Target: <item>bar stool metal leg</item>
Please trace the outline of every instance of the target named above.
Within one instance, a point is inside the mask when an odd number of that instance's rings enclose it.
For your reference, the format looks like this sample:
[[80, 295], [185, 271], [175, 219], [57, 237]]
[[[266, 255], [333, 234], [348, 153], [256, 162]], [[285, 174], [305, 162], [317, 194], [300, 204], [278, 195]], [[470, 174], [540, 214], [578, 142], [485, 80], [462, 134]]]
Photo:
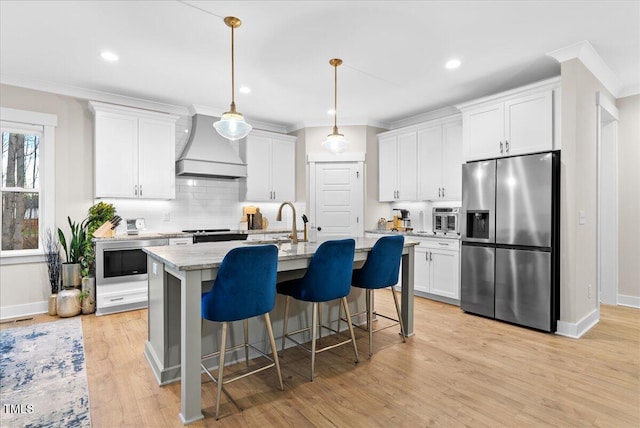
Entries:
[[396, 293], [393, 287], [390, 287], [393, 296], [399, 322], [401, 330], [401, 334], [403, 342], [406, 342], [405, 332], [400, 309]]
[[318, 326], [318, 303], [314, 302], [312, 305], [312, 338], [311, 361], [311, 373], [310, 380], [313, 381], [314, 379], [314, 372], [316, 352], [316, 338]]
[[245, 360], [246, 366], [250, 365], [249, 364], [249, 355], [248, 334], [248, 319], [245, 319], [243, 323], [244, 325], [244, 340]]
[[347, 298], [343, 297], [341, 300], [344, 307], [348, 326], [349, 328], [352, 344], [354, 349], [355, 359], [355, 363], [359, 363], [358, 353], [353, 326], [351, 321], [351, 317], [350, 312], [348, 307]]
[[215, 417], [217, 421], [219, 418], [219, 412], [220, 398], [222, 393], [224, 364], [225, 360], [226, 341], [228, 322], [223, 322], [222, 325], [221, 340], [220, 353], [218, 374], [217, 385], [216, 408], [216, 412]]
[[282, 345], [281, 352], [284, 352], [285, 348], [285, 344], [287, 332], [287, 328], [289, 313], [290, 297], [286, 295], [285, 304], [285, 308], [283, 322], [283, 326]]
[[273, 358], [277, 372], [279, 383], [280, 389], [284, 391], [283, 383], [279, 361], [272, 326], [270, 319], [269, 313], [264, 313], [265, 321], [270, 343], [272, 350]]

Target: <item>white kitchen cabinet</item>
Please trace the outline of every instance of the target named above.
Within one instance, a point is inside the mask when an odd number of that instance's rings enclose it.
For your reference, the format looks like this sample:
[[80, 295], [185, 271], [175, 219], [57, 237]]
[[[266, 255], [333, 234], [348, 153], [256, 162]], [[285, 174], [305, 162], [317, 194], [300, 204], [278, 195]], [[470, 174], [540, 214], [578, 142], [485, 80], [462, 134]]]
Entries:
[[95, 197], [162, 199], [175, 199], [175, 124], [177, 116], [106, 104], [91, 101], [89, 105], [95, 116], [94, 133], [94, 190]]
[[395, 133], [386, 133], [379, 137], [379, 201], [383, 202], [394, 201], [411, 201], [417, 199], [417, 162], [416, 158], [417, 150], [417, 134], [415, 130], [407, 132]]
[[435, 125], [419, 130], [417, 134], [418, 142], [417, 158], [418, 162], [418, 200], [461, 200], [462, 148], [462, 126], [459, 119], [453, 122]]
[[419, 246], [415, 247], [415, 252], [414, 289], [419, 292], [426, 293], [427, 295], [438, 296], [453, 300], [459, 300], [460, 296], [460, 241], [455, 239], [420, 238], [410, 237], [420, 242]]
[[463, 113], [463, 160], [467, 161], [554, 150], [554, 101], [554, 88], [560, 86], [557, 79], [550, 80], [457, 106]]
[[273, 202], [280, 201], [295, 201], [295, 148], [296, 138], [291, 136], [263, 131], [253, 130], [240, 146], [240, 155], [247, 164], [247, 177], [242, 182], [242, 188], [244, 195], [244, 200]]

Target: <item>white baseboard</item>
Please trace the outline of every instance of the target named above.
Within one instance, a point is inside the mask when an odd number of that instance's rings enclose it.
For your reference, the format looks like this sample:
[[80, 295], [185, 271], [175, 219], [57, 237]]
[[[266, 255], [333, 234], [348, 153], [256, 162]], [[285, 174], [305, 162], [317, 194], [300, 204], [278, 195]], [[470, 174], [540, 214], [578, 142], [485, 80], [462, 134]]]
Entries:
[[3, 320], [17, 318], [22, 318], [30, 316], [49, 312], [48, 311], [48, 301], [40, 301], [42, 302], [37, 302], [19, 305], [7, 306], [0, 307], [0, 320]]
[[600, 314], [598, 309], [595, 309], [576, 323], [571, 323], [563, 321], [558, 321], [556, 334], [577, 339], [581, 337], [598, 323], [600, 318]]
[[640, 297], [635, 296], [621, 295], [619, 293], [618, 298], [618, 305], [627, 306], [636, 308], [640, 308]]

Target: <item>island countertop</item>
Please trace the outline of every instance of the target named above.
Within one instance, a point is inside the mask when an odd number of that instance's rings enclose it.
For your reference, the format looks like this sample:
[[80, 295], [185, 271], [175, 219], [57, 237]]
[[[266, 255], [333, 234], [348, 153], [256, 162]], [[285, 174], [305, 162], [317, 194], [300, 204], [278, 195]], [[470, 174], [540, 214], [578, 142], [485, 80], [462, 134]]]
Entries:
[[[226, 241], [222, 242], [201, 243], [189, 246], [159, 246], [142, 248], [146, 253], [160, 260], [165, 264], [177, 270], [184, 271], [218, 268], [224, 257], [231, 249], [249, 245], [257, 245], [249, 241]], [[278, 257], [279, 261], [310, 258], [322, 242], [331, 239], [343, 239], [340, 237], [329, 237], [314, 243], [308, 242], [301, 242], [294, 244], [289, 242], [277, 244], [279, 251]], [[356, 242], [355, 252], [369, 252], [378, 239], [372, 238], [359, 238], [353, 238]], [[420, 243], [406, 239], [405, 246], [414, 246]]]

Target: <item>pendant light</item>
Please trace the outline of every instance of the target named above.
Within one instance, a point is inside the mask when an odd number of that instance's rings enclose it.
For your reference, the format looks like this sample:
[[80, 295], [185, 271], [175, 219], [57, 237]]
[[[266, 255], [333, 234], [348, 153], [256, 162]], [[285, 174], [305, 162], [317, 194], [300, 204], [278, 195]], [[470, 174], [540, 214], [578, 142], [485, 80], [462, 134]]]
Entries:
[[334, 125], [332, 134], [328, 135], [326, 140], [322, 144], [323, 147], [333, 153], [341, 153], [346, 150], [348, 143], [343, 134], [338, 133], [337, 120], [337, 67], [342, 64], [342, 59], [334, 58], [329, 61], [330, 65], [334, 67]]
[[247, 136], [252, 129], [251, 125], [246, 123], [242, 114], [236, 111], [234, 96], [235, 87], [234, 66], [234, 29], [241, 25], [241, 20], [235, 17], [228, 16], [224, 18], [225, 24], [231, 28], [231, 72], [232, 99], [230, 107], [230, 111], [224, 113], [218, 122], [213, 125], [218, 133], [223, 137], [233, 141], [241, 139]]

